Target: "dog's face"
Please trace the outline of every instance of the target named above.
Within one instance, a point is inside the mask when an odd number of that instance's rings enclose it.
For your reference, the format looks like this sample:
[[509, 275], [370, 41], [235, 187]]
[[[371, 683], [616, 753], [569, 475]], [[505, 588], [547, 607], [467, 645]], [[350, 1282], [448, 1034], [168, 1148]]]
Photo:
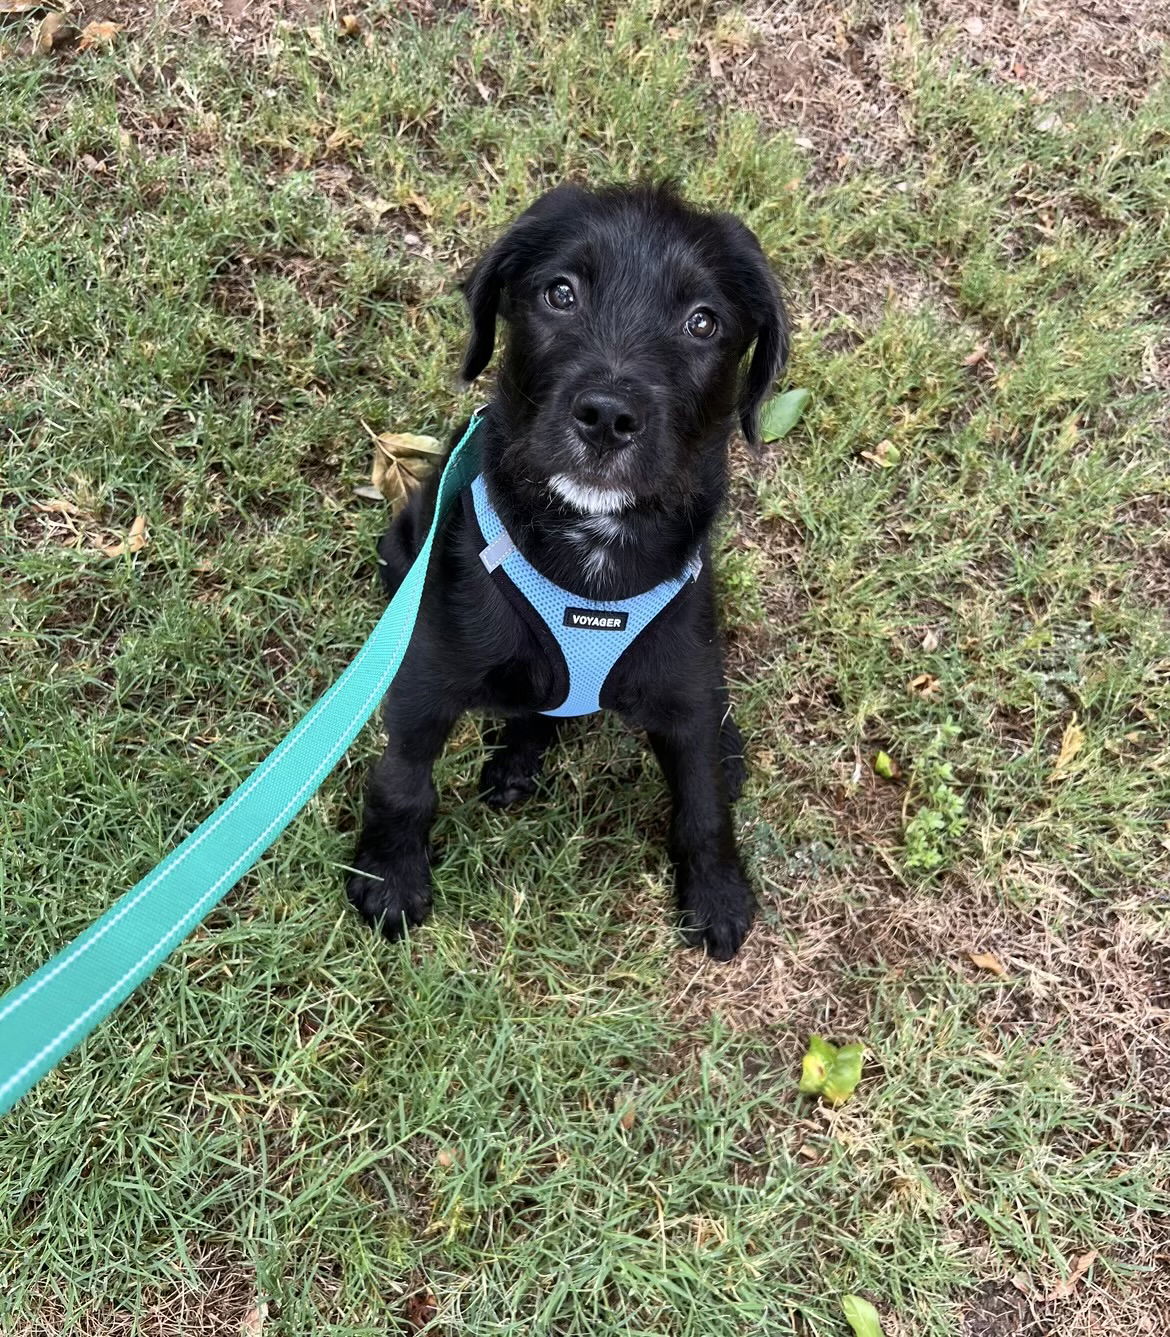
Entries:
[[[499, 402], [509, 427], [505, 468], [528, 489], [540, 489], [579, 511], [607, 514], [640, 503], [678, 504], [693, 492], [707, 488], [722, 465], [726, 442], [737, 413], [748, 440], [755, 441], [758, 411], [785, 359], [788, 332], [776, 284], [753, 233], [729, 215], [700, 213], [663, 188], [616, 189], [595, 194], [567, 185], [535, 202], [478, 264], [464, 287], [474, 326], [463, 369], [467, 381], [479, 374], [491, 358], [498, 312], [510, 331], [499, 383]], [[754, 345], [751, 363], [742, 377], [739, 364]]]

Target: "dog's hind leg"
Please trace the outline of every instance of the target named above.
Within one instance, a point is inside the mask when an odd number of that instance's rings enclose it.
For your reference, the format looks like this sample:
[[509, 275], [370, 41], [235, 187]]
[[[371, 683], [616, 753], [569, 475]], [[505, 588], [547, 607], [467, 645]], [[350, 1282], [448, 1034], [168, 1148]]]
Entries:
[[537, 713], [511, 716], [495, 729], [487, 741], [493, 750], [484, 765], [480, 782], [480, 794], [489, 805], [500, 808], [509, 806], [531, 796], [535, 791], [544, 753], [556, 738], [559, 720]]

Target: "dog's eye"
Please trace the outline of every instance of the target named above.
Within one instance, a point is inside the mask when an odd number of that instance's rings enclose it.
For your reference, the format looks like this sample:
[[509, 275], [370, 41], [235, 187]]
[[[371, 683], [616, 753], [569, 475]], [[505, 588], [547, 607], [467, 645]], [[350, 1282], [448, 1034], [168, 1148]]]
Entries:
[[703, 308], [699, 308], [690, 315], [686, 321], [684, 327], [686, 332], [693, 337], [703, 339], [709, 338], [716, 332], [717, 322], [712, 312]]
[[570, 311], [576, 304], [576, 296], [572, 285], [565, 279], [561, 278], [556, 280], [546, 288], [544, 296], [547, 303], [557, 311]]

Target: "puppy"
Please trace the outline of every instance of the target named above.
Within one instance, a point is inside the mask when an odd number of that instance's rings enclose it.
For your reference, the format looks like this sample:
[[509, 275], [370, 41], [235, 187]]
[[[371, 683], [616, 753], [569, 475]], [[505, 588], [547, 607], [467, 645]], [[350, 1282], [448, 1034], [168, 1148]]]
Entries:
[[[463, 286], [472, 324], [462, 375], [470, 382], [488, 367], [500, 318], [508, 333], [495, 397], [478, 426], [484, 472], [437, 536], [416, 632], [383, 708], [389, 744], [372, 771], [348, 895], [363, 916], [392, 939], [426, 919], [432, 904], [427, 840], [437, 805], [431, 770], [453, 725], [467, 709], [502, 717], [481, 781], [487, 802], [503, 807], [530, 795], [561, 716], [608, 708], [647, 734], [673, 796], [669, 843], [683, 937], [721, 961], [733, 957], [749, 929], [756, 904], [734, 842], [731, 808], [744, 780], [742, 738], [730, 714], [707, 543], [726, 493], [728, 439], [737, 419], [748, 441], [756, 442], [758, 411], [786, 360], [787, 322], [776, 283], [754, 234], [732, 216], [692, 209], [666, 187], [609, 188], [596, 193], [565, 185], [538, 199], [482, 257]], [[392, 593], [415, 556], [431, 522], [437, 483], [418, 491], [378, 545], [384, 583]]]

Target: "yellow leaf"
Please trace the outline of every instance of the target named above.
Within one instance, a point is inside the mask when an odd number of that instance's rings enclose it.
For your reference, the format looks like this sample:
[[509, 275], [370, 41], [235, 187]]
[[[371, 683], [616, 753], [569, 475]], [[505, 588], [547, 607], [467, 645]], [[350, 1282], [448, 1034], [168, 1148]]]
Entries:
[[74, 517], [82, 515], [82, 509], [66, 499], [54, 499], [47, 502], [33, 502], [34, 507], [43, 513], [62, 514]]
[[991, 953], [979, 953], [969, 952], [968, 955], [973, 964], [978, 968], [989, 972], [999, 977], [1005, 977], [1008, 972], [997, 956]]
[[1058, 755], [1052, 771], [1048, 778], [1050, 783], [1060, 779], [1064, 770], [1082, 748], [1086, 735], [1074, 716], [1064, 729]]
[[144, 516], [138, 515], [135, 519], [126, 540], [110, 545], [99, 544], [97, 545], [106, 556], [113, 558], [119, 557], [128, 553], [132, 554], [140, 551], [147, 546], [146, 521]]
[[934, 696], [940, 691], [940, 685], [937, 679], [929, 674], [924, 673], [918, 675], [908, 683], [908, 690], [912, 693], [927, 698]]
[[352, 37], [358, 35], [361, 30], [361, 25], [359, 20], [355, 14], [345, 14], [339, 17], [338, 23], [340, 34], [345, 37]]
[[435, 437], [403, 433], [383, 433], [374, 437], [375, 448], [372, 471], [372, 482], [394, 509], [400, 507], [420, 483], [438, 466], [446, 450]]
[[379, 449], [400, 457], [412, 456], [435, 457], [445, 455], [445, 449], [434, 436], [405, 433], [382, 433], [376, 439]]
[[875, 446], [874, 451], [861, 451], [861, 457], [883, 468], [893, 468], [900, 460], [900, 452], [893, 442], [888, 439], [884, 439]]
[[1079, 1282], [1099, 1256], [1097, 1251], [1093, 1250], [1081, 1256], [1075, 1261], [1072, 1271], [1069, 1276], [1058, 1283], [1046, 1297], [1049, 1301], [1067, 1298], [1073, 1294]]
[[78, 51], [83, 51], [110, 46], [124, 26], [107, 20], [88, 23], [82, 30], [78, 47]]
[[71, 39], [75, 31], [66, 21], [62, 14], [54, 12], [47, 14], [40, 26], [36, 40], [36, 50], [43, 55], [49, 55], [56, 48], [63, 45]]

